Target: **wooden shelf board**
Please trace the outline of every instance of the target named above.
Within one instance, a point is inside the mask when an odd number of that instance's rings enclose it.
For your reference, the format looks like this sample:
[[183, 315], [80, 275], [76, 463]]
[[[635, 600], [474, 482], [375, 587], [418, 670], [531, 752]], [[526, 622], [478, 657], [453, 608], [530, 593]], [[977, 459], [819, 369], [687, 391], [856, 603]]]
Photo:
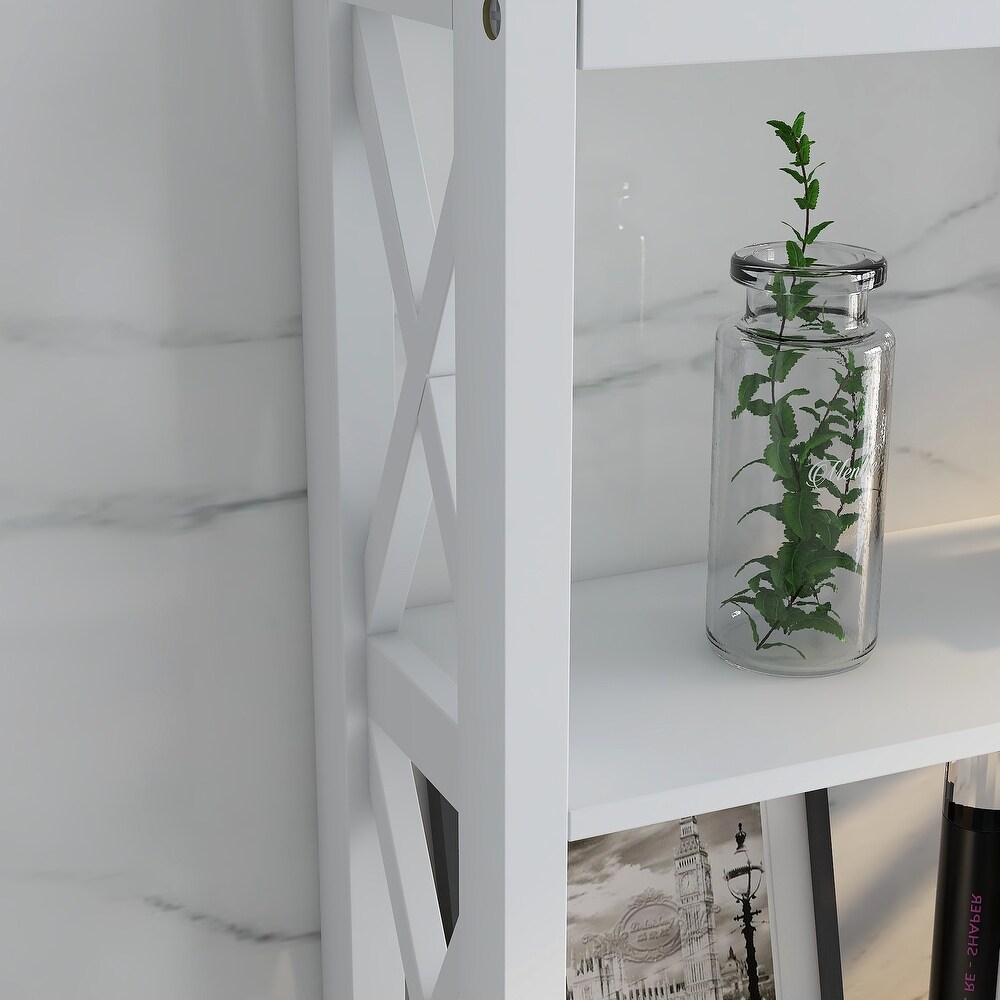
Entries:
[[[819, 679], [774, 678], [737, 670], [717, 659], [704, 634], [705, 566], [698, 564], [582, 582], [573, 586], [570, 740], [569, 837], [574, 840], [746, 802], [778, 797], [1000, 749], [1000, 517], [890, 534], [885, 557], [880, 640], [869, 661], [850, 673]], [[454, 607], [444, 605], [408, 611], [402, 632], [454, 679], [456, 668]]]

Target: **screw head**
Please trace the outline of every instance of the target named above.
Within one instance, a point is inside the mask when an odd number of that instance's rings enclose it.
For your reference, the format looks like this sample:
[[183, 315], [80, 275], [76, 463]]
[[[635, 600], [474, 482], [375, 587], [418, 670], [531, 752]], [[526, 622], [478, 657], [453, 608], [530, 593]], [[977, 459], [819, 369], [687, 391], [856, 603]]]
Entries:
[[499, 36], [502, 24], [502, 13], [500, 0], [484, 0], [483, 11], [483, 23], [486, 34], [490, 40], [496, 40]]

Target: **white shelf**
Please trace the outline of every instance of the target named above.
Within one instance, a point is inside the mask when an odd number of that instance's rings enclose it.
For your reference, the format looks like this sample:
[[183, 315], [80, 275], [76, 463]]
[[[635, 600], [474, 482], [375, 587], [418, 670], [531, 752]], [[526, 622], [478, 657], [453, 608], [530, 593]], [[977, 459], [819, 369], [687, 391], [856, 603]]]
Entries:
[[770, 0], [765, 6], [738, 0], [715, 0], [711, 3], [689, 4], [666, 3], [662, 0], [580, 0], [579, 65], [585, 69], [724, 62], [1000, 46], [1000, 6], [993, 0], [966, 0], [960, 5], [934, 0], [841, 0], [837, 3], [803, 5], [792, 0]]
[[[574, 840], [749, 801], [769, 799], [1000, 749], [1000, 516], [946, 526], [895, 533], [889, 537], [885, 559], [880, 641], [870, 660], [853, 672], [821, 679], [778, 679], [736, 670], [716, 658], [704, 635], [705, 566], [700, 564], [583, 582], [573, 587], [570, 743], [569, 836]], [[453, 680], [457, 671], [453, 605], [409, 610], [402, 633]]]

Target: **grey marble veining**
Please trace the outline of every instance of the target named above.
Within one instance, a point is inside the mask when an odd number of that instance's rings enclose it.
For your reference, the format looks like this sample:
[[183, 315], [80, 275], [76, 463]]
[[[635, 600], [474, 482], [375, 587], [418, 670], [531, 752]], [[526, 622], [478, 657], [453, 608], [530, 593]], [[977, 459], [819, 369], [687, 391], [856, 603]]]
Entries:
[[0, 505], [0, 537], [24, 532], [87, 528], [131, 532], [169, 532], [188, 531], [208, 527], [219, 518], [272, 505], [306, 501], [305, 486], [276, 493], [235, 497], [210, 497], [194, 495], [124, 495], [97, 497], [73, 497], [56, 503], [44, 504], [37, 501], [24, 504], [21, 510], [9, 510]]
[[286, 944], [302, 941], [318, 941], [321, 933], [317, 930], [294, 933], [261, 929], [236, 923], [213, 915], [193, 910], [181, 903], [155, 895], [142, 897], [142, 902], [159, 912], [175, 915], [193, 924], [200, 925], [213, 932], [227, 935], [239, 941], [257, 945]]
[[140, 904], [158, 913], [167, 914], [212, 933], [225, 935], [234, 940], [253, 945], [280, 945], [295, 942], [319, 940], [320, 930], [289, 931], [239, 923], [225, 917], [195, 909], [181, 901], [155, 893], [142, 893], [129, 888], [126, 877], [120, 873], [102, 874], [82, 874], [59, 871], [40, 871], [25, 875], [19, 880], [26, 883], [59, 884], [84, 887], [103, 900], [131, 904]]
[[86, 5], [14, 4], [0, 40], [0, 111], [6, 152], [0, 163], [5, 222], [0, 229], [0, 913], [0, 996], [14, 1000], [321, 1000], [316, 822], [291, 21], [289, 0], [97, 0]]
[[252, 344], [277, 340], [302, 339], [302, 316], [293, 316], [280, 320], [269, 328], [209, 329], [185, 328], [161, 329], [145, 328], [121, 321], [58, 317], [23, 319], [0, 317], [0, 344], [42, 351], [114, 353], [155, 349], [171, 350], [228, 345]]

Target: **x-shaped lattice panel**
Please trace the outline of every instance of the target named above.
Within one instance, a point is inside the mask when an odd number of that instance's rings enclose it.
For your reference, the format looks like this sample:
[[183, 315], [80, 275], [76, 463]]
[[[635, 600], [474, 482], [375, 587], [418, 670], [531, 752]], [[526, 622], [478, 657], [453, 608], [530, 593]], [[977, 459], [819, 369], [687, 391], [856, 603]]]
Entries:
[[435, 227], [392, 20], [387, 16], [358, 8], [355, 15], [355, 89], [406, 360], [406, 365], [366, 549], [366, 590], [369, 632], [378, 633], [399, 628], [433, 496], [449, 571], [454, 580], [455, 545], [454, 402], [454, 310], [451, 292], [454, 268], [453, 183], [449, 180], [440, 219]]
[[[433, 498], [440, 526], [449, 573], [454, 580], [456, 536], [455, 511], [455, 452], [453, 183], [450, 178], [439, 221], [434, 222], [392, 18], [361, 8], [355, 10], [355, 90], [406, 362], [365, 554], [367, 616], [369, 633], [395, 631], [400, 625]], [[409, 1000], [458, 1000], [457, 929], [446, 946], [412, 762], [375, 722], [370, 723], [370, 789]], [[373, 329], [371, 336], [389, 335]]]

